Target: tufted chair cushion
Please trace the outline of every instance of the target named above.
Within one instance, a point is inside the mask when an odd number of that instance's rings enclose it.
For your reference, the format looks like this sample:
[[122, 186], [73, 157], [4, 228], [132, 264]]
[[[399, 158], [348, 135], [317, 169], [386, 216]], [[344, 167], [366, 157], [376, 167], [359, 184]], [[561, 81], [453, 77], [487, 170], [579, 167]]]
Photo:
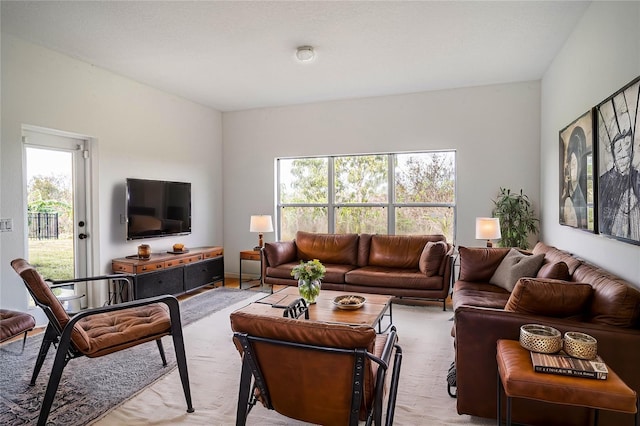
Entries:
[[21, 334], [34, 328], [35, 326], [35, 320], [33, 316], [28, 313], [4, 309], [0, 309], [0, 342], [4, 341]]
[[165, 304], [158, 303], [150, 305], [101, 314], [94, 315], [84, 318], [77, 323], [75, 332], [79, 326], [78, 334], [82, 335], [82, 347], [77, 347], [83, 354], [89, 357], [98, 357], [136, 345], [146, 341], [155, 340], [159, 337], [170, 334], [171, 323], [168, 308]]
[[[80, 352], [89, 357], [97, 357], [161, 337], [170, 333], [171, 324], [168, 309], [163, 303], [150, 305], [90, 316], [79, 321], [74, 327], [71, 340], [75, 348]], [[42, 277], [25, 259], [12, 262], [14, 268], [22, 278], [38, 302], [50, 308], [54, 317], [48, 320], [57, 322], [60, 329], [64, 328], [69, 321], [69, 316]]]

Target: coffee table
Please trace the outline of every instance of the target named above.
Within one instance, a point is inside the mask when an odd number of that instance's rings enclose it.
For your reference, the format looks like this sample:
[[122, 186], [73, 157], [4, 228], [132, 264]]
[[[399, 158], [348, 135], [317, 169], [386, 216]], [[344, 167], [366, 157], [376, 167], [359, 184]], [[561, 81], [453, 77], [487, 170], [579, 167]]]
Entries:
[[[389, 328], [392, 323], [392, 302], [393, 296], [326, 290], [322, 290], [317, 298], [316, 303], [309, 306], [309, 320], [314, 321], [341, 323], [345, 324], [377, 326], [380, 333]], [[282, 317], [286, 307], [300, 297], [297, 287], [287, 287], [279, 291], [256, 301], [240, 309], [241, 311], [263, 316]], [[343, 310], [333, 304], [334, 298], [345, 294], [362, 296], [367, 300], [361, 308], [354, 310]], [[389, 317], [389, 324], [382, 330], [382, 321], [384, 317]]]

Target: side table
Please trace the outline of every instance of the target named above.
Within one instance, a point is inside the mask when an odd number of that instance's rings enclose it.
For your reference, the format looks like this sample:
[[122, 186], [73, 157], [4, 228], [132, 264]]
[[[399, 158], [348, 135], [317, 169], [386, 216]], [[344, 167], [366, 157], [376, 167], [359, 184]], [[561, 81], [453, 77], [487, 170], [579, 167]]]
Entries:
[[530, 352], [522, 347], [518, 341], [500, 339], [497, 343], [498, 387], [497, 424], [501, 426], [502, 408], [502, 393], [506, 394], [506, 424], [511, 426], [511, 406], [512, 398], [520, 398], [536, 400], [551, 403], [585, 407], [595, 409], [594, 424], [598, 423], [599, 410], [611, 410], [635, 415], [635, 425], [639, 426], [640, 415], [638, 407], [638, 397], [635, 391], [626, 385], [610, 367], [607, 380], [601, 380], [534, 372]]
[[263, 255], [262, 250], [246, 250], [240, 251], [239, 272], [239, 288], [242, 289], [243, 282], [249, 282], [255, 280], [250, 280], [242, 281], [242, 265], [243, 261], [256, 261], [260, 262], [260, 276], [258, 280], [260, 284], [247, 287], [247, 288], [251, 288], [259, 286], [262, 287], [263, 285], [262, 269], [263, 263], [262, 264], [263, 259], [262, 257]]

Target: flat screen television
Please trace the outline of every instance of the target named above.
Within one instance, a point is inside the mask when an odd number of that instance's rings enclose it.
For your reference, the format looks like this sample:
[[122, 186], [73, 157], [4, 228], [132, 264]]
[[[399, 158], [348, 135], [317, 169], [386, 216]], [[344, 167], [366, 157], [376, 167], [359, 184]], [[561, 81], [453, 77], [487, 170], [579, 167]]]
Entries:
[[127, 240], [167, 236], [184, 235], [191, 233], [191, 183], [127, 178], [126, 183]]

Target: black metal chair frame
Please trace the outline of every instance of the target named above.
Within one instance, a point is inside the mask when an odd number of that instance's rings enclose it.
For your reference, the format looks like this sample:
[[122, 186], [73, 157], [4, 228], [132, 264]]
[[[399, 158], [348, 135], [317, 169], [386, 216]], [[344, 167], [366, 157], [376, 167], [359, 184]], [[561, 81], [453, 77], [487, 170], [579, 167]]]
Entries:
[[[366, 425], [382, 425], [382, 411], [384, 392], [384, 383], [392, 352], [395, 350], [394, 361], [386, 413], [385, 425], [392, 425], [395, 412], [395, 407], [402, 356], [402, 350], [398, 343], [396, 328], [392, 325], [380, 359], [363, 348], [349, 349], [319, 346], [285, 341], [249, 335], [245, 333], [234, 333], [234, 338], [239, 341], [243, 351], [241, 377], [238, 398], [236, 425], [245, 425], [248, 414], [258, 401], [255, 390], [259, 391], [260, 398], [268, 409], [273, 410], [268, 388], [253, 349], [252, 343], [257, 342], [308, 350], [342, 354], [352, 354], [354, 358], [354, 369], [349, 426], [358, 426], [360, 408], [364, 391], [364, 367], [366, 358], [379, 365], [377, 373], [374, 400], [374, 404], [367, 414]], [[296, 387], [292, 386], [293, 393]]]
[[[40, 302], [33, 293], [25, 281], [26, 286], [34, 301], [45, 313], [49, 321], [43, 339], [29, 385], [34, 386], [51, 344], [57, 345], [57, 349], [38, 420], [38, 426], [45, 426], [64, 368], [71, 359], [85, 356], [74, 347], [71, 338], [75, 324], [82, 319], [90, 316], [158, 303], [165, 303], [169, 309], [171, 328], [170, 333], [173, 339], [178, 369], [187, 405], [187, 413], [195, 412], [192, 403], [180, 313], [178, 300], [173, 295], [165, 295], [96, 308], [83, 310], [72, 316], [63, 329], [50, 307]], [[124, 274], [117, 274], [58, 281], [46, 280], [53, 283], [50, 288], [69, 286], [81, 282], [92, 282], [108, 279], [127, 280], [132, 288], [132, 276]], [[164, 349], [160, 337], [156, 341], [161, 357], [163, 367], [167, 365]]]

